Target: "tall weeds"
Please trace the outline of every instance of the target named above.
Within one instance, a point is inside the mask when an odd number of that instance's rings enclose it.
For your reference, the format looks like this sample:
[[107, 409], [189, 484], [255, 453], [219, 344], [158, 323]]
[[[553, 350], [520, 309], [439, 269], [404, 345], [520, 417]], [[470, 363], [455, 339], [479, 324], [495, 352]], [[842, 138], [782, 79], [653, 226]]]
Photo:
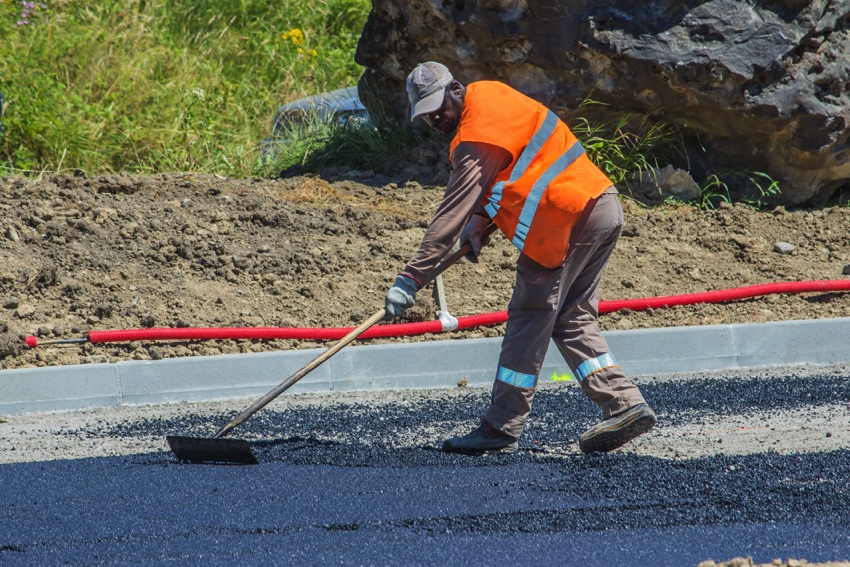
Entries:
[[4, 131], [0, 140], [0, 173], [80, 169], [93, 173], [118, 171], [139, 172], [200, 170], [231, 175], [249, 175], [258, 165], [257, 142], [268, 135], [274, 110], [286, 101], [356, 83], [362, 69], [353, 62], [353, 51], [369, 10], [369, 0], [323, 0], [270, 2], [266, 0], [106, 0], [96, 3], [67, 0], [39, 3], [0, 0], [0, 90], [6, 100], [3, 115]]
[[[624, 182], [629, 174], [640, 171], [650, 171], [664, 166], [674, 153], [681, 150], [681, 141], [674, 126], [668, 122], [651, 120], [650, 113], [641, 114], [626, 111], [617, 113], [599, 114], [594, 119], [578, 114], [571, 123], [571, 128], [584, 146], [591, 160], [601, 168], [615, 184]], [[602, 106], [589, 98], [579, 109], [579, 112], [593, 106]], [[598, 119], [602, 115], [606, 119]]]

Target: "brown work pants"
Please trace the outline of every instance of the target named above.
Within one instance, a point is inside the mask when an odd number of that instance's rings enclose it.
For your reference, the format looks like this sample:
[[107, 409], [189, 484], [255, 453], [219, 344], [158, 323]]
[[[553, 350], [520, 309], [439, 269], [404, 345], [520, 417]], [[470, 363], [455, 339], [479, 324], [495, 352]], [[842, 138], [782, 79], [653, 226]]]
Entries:
[[519, 437], [530, 412], [538, 378], [550, 340], [554, 341], [587, 397], [599, 405], [604, 419], [622, 412], [645, 400], [635, 385], [629, 381], [611, 354], [597, 323], [598, 309], [598, 290], [603, 270], [622, 231], [623, 212], [616, 190], [611, 188], [589, 204], [571, 232], [569, 249], [564, 265], [555, 269], [546, 268], [521, 254], [517, 266], [516, 284], [508, 309], [508, 319], [490, 405], [483, 416], [491, 426], [511, 436]]

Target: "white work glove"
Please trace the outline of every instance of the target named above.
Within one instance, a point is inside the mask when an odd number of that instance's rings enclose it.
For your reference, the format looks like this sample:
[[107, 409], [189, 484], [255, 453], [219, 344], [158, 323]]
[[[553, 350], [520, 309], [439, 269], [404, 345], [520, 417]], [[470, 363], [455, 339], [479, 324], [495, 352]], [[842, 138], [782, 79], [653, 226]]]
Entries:
[[473, 263], [478, 263], [478, 257], [481, 251], [482, 247], [487, 245], [491, 239], [484, 234], [491, 220], [488, 216], [480, 214], [474, 214], [467, 224], [462, 233], [459, 240], [459, 245], [462, 247], [469, 242], [472, 250], [464, 256], [469, 261]]
[[406, 309], [413, 306], [415, 302], [415, 295], [419, 288], [418, 283], [412, 279], [402, 275], [398, 275], [393, 285], [387, 293], [385, 299], [386, 320], [390, 320], [401, 315]]

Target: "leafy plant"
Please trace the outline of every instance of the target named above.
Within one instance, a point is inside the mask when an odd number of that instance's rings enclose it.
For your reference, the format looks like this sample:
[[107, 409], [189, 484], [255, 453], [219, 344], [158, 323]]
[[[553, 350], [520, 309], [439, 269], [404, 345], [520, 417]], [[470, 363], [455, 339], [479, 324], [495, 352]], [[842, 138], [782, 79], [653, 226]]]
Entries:
[[772, 197], [781, 193], [779, 182], [771, 178], [768, 174], [761, 172], [748, 170], [740, 173], [747, 181], [748, 186], [755, 189], [754, 195], [743, 197], [740, 201], [757, 209], [762, 209], [768, 205], [767, 200]]
[[845, 184], [836, 191], [830, 200], [835, 206], [840, 207], [850, 207], [850, 186], [847, 184]]
[[769, 198], [781, 193], [779, 182], [773, 179], [766, 173], [748, 170], [729, 173], [722, 178], [716, 174], [710, 175], [702, 184], [700, 197], [698, 203], [701, 208], [708, 209], [715, 209], [720, 202], [733, 203], [733, 191], [725, 179], [736, 183], [744, 194], [738, 201], [755, 209], [760, 210], [767, 206]]
[[[605, 120], [592, 120], [580, 115], [574, 119], [571, 128], [586, 150], [591, 160], [605, 172], [614, 183], [622, 183], [632, 172], [656, 170], [664, 162], [666, 157], [678, 150], [679, 140], [676, 130], [672, 124], [651, 119], [651, 113], [639, 114], [631, 112], [620, 112]], [[582, 104], [582, 108], [602, 104], [589, 98]]]
[[701, 186], [701, 191], [698, 203], [699, 207], [705, 209], [714, 209], [721, 202], [731, 203], [732, 199], [728, 185], [715, 174], [711, 174]]

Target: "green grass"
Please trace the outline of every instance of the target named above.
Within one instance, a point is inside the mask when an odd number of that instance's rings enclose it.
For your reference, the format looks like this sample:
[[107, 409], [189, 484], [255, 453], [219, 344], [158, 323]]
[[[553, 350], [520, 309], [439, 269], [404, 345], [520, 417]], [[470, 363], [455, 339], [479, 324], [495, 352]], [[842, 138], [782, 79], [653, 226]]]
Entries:
[[[421, 143], [425, 136], [393, 121], [383, 120], [380, 129], [357, 118], [345, 122], [332, 118], [323, 119], [313, 115], [301, 123], [287, 124], [271, 139], [267, 151], [267, 156], [258, 172], [262, 174], [273, 175], [283, 171], [306, 172], [316, 172], [328, 167], [342, 166], [365, 171], [387, 172]], [[449, 144], [446, 140], [446, 153]]]
[[[355, 84], [362, 70], [352, 58], [370, 7], [369, 0], [285, 0], [281, 3], [258, 0], [107, 0], [97, 3], [62, 0], [36, 4], [23, 19], [24, 6], [20, 1], [0, 0], [0, 91], [5, 95], [4, 132], [0, 140], [0, 172], [72, 171], [148, 173], [166, 171], [198, 171], [235, 176], [271, 174], [294, 165], [310, 171], [337, 164], [378, 171], [418, 143], [417, 137], [402, 127], [354, 128], [314, 120], [282, 134], [292, 143], [278, 147], [273, 159], [259, 160], [258, 143], [269, 136], [273, 113], [282, 104], [305, 96]], [[625, 113], [611, 124], [579, 119], [572, 125], [592, 156], [617, 183], [629, 172], [658, 165], [658, 156], [673, 143], [673, 129], [650, 124], [646, 118]]]
[[[569, 125], [586, 150], [590, 159], [605, 172], [615, 184], [622, 184], [632, 173], [651, 170], [664, 167], [675, 153], [680, 151], [681, 141], [674, 126], [668, 122], [651, 120], [649, 113], [619, 112], [604, 114], [594, 111], [594, 107], [605, 106], [589, 98], [581, 106]], [[581, 111], [590, 109], [592, 117], [581, 116]]]
[[697, 202], [698, 206], [704, 209], [715, 209], [721, 202], [732, 203], [732, 192], [728, 184], [733, 182], [743, 188], [743, 196], [739, 198], [738, 202], [759, 210], [767, 206], [769, 198], [780, 193], [780, 187], [778, 182], [765, 173], [756, 171], [745, 170], [730, 172], [723, 175], [712, 174], [704, 181], [701, 187], [701, 194]]
[[[333, 164], [381, 172], [421, 142], [421, 137], [392, 121], [381, 121], [382, 128], [360, 127], [313, 119], [280, 134], [289, 141], [262, 160], [259, 142], [269, 137], [274, 112], [285, 102], [355, 84], [363, 69], [353, 61], [356, 45], [370, 9], [370, 0], [104, 0], [93, 4], [74, 0], [0, 1], [0, 91], [5, 97], [0, 138], [0, 174], [84, 171], [94, 174], [118, 172], [141, 173], [194, 171], [232, 176], [275, 175], [288, 167], [311, 173]], [[664, 167], [681, 148], [681, 140], [673, 124], [653, 121], [648, 114], [600, 112], [602, 105], [588, 98], [569, 123], [591, 157], [615, 183], [623, 183], [631, 173]], [[732, 198], [730, 187], [743, 181], [751, 189], [748, 203], [758, 208], [779, 191], [778, 184], [762, 173], [742, 172], [705, 178], [699, 205], [707, 209]]]
[[81, 169], [92, 173], [107, 172], [205, 171], [233, 175], [250, 175], [258, 166], [257, 142], [268, 136], [273, 113], [281, 104], [311, 94], [355, 84], [362, 70], [353, 60], [353, 52], [370, 8], [369, 0], [323, 0], [270, 2], [258, 0], [107, 0], [96, 3], [62, 0], [36, 4], [23, 19], [24, 7], [20, 1], [0, 0], [0, 89], [6, 100], [3, 116], [4, 133], [0, 139], [0, 172], [36, 172]]

